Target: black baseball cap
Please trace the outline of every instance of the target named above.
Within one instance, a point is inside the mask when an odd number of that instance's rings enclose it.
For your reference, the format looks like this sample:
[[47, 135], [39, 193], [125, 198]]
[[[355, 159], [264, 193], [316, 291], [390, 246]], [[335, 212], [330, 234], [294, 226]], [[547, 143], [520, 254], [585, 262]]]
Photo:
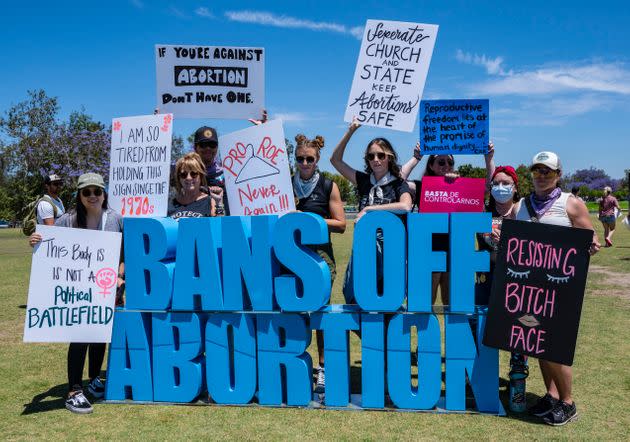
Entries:
[[214, 128], [203, 126], [196, 130], [194, 140], [195, 144], [211, 142], [218, 144], [218, 139], [216, 130]]
[[63, 181], [61, 177], [55, 174], [45, 176], [44, 183], [48, 185], [54, 182], [61, 182]]

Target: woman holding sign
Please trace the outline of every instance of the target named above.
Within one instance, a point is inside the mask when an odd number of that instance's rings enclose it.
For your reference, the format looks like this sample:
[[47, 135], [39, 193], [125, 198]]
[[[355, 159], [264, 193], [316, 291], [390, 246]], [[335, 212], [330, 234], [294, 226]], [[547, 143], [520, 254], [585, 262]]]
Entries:
[[[400, 167], [397, 163], [398, 157], [390, 142], [384, 138], [375, 138], [368, 143], [364, 154], [365, 172], [358, 171], [347, 164], [343, 159], [344, 154], [347, 144], [360, 125], [356, 116], [341, 140], [334, 150], [331, 159], [331, 163], [342, 175], [356, 186], [359, 194], [359, 212], [355, 220], [357, 223], [368, 211], [379, 210], [384, 210], [401, 213], [406, 213], [412, 209], [412, 200], [408, 185], [405, 180], [401, 178]], [[343, 290], [347, 304], [355, 303], [352, 274], [352, 256], [346, 272]], [[382, 238], [377, 238], [377, 262], [382, 262]], [[382, 265], [377, 263], [377, 280], [380, 285], [382, 281]]]
[[[453, 182], [459, 175], [454, 168], [455, 165], [454, 156], [450, 155], [429, 155], [423, 176], [440, 176], [445, 178], [446, 182]], [[441, 300], [443, 305], [449, 305], [450, 301], [449, 271], [445, 272], [434, 272], [432, 276], [432, 304], [436, 303], [438, 287], [440, 288]], [[401, 177], [407, 180], [413, 169], [421, 162], [423, 156], [420, 151], [420, 143], [416, 143], [412, 158], [401, 167]], [[494, 171], [494, 164], [493, 160], [494, 150], [494, 144], [490, 142], [487, 155], [485, 153], [486, 171], [486, 185], [488, 186]], [[449, 234], [434, 234], [433, 239], [433, 250], [449, 252]], [[408, 180], [408, 184], [414, 199], [414, 206], [420, 207], [421, 192], [422, 184], [421, 180]], [[447, 258], [447, 269], [448, 267], [448, 256]]]
[[[346, 230], [346, 219], [339, 189], [336, 183], [319, 173], [317, 165], [320, 158], [320, 151], [324, 146], [324, 138], [318, 135], [314, 139], [310, 140], [302, 134], [295, 136], [296, 144], [295, 156], [297, 171], [293, 179], [293, 188], [297, 201], [296, 207], [298, 211], [315, 213], [324, 218], [328, 226], [329, 232], [342, 233]], [[323, 333], [319, 329], [316, 333], [319, 362], [317, 373], [316, 391], [323, 394], [325, 383]], [[324, 245], [311, 246], [312, 250], [319, 254], [329, 266], [331, 278], [331, 287], [336, 275], [336, 265], [332, 246], [329, 234], [329, 242]]]
[[[599, 251], [600, 245], [585, 204], [570, 193], [562, 192], [558, 184], [562, 175], [559, 157], [554, 152], [540, 152], [534, 156], [530, 169], [532, 174], [534, 191], [531, 195], [521, 199], [519, 208], [516, 214], [516, 220], [529, 221], [555, 225], [593, 230], [593, 241], [590, 248], [591, 255]], [[563, 425], [577, 418], [577, 409], [572, 397], [572, 367], [553, 362], [539, 359], [540, 368], [547, 392], [529, 411], [533, 414], [543, 418], [546, 423], [554, 426]]]
[[215, 216], [215, 200], [206, 193], [202, 192], [201, 187], [207, 185], [206, 178], [206, 173], [203, 161], [197, 153], [188, 153], [177, 161], [175, 169], [177, 195], [173, 200], [167, 215], [175, 219], [191, 217], [204, 217]]
[[[108, 208], [107, 197], [104, 181], [101, 175], [94, 173], [88, 173], [80, 176], [78, 180], [75, 210], [65, 214], [55, 221], [55, 226], [107, 231], [114, 232], [123, 232], [123, 220], [119, 214]], [[105, 392], [104, 382], [99, 377], [105, 354], [106, 343], [70, 343], [67, 358], [67, 366], [69, 391], [65, 404], [66, 408], [72, 412], [84, 414], [91, 413], [93, 409], [90, 403], [83, 393], [82, 378], [86, 355], [89, 350], [89, 365], [88, 372], [90, 380], [87, 388], [94, 398], [102, 398]], [[118, 283], [119, 290], [124, 283], [124, 264], [121, 256]], [[39, 233], [34, 233], [30, 237], [29, 242], [32, 247], [43, 240]], [[117, 304], [121, 301], [117, 292]]]

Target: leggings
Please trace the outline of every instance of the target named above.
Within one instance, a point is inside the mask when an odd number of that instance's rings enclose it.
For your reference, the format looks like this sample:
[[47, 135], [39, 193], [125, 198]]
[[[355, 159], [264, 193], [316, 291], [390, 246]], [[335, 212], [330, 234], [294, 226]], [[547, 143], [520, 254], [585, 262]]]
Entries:
[[70, 391], [75, 390], [75, 386], [82, 387], [83, 370], [87, 351], [89, 346], [89, 363], [88, 372], [90, 380], [96, 378], [100, 373], [105, 354], [106, 343], [70, 343], [68, 350], [67, 359], [68, 382]]

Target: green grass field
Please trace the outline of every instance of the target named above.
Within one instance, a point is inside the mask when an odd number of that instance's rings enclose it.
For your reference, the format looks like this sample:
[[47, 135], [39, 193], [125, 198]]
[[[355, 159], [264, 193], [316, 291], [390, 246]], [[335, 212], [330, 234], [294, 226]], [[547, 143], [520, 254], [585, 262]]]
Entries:
[[[144, 439], [159, 440], [199, 438], [213, 439], [492, 439], [542, 440], [547, 439], [627, 439], [630, 432], [630, 414], [627, 410], [630, 387], [630, 347], [628, 340], [630, 324], [630, 232], [621, 226], [614, 237], [615, 247], [603, 250], [593, 258], [584, 304], [574, 367], [574, 395], [580, 415], [579, 421], [555, 429], [523, 415], [493, 416], [369, 411], [361, 412], [322, 410], [187, 406], [94, 404], [94, 414], [83, 416], [75, 415], [65, 410], [62, 397], [66, 391], [66, 344], [23, 344], [22, 334], [30, 266], [30, 251], [25, 237], [17, 230], [0, 230], [0, 261], [5, 287], [0, 298], [0, 414], [0, 433], [4, 439]], [[333, 302], [342, 302], [340, 288], [350, 249], [352, 228], [344, 235], [334, 237], [338, 276], [334, 286]], [[527, 386], [530, 404], [544, 393], [542, 381], [534, 360]], [[507, 354], [501, 353], [502, 399], [506, 400]], [[358, 338], [351, 336], [352, 365], [358, 365], [360, 350]], [[601, 234], [601, 224], [594, 219], [595, 226]], [[359, 379], [353, 379], [353, 386], [360, 385]]]

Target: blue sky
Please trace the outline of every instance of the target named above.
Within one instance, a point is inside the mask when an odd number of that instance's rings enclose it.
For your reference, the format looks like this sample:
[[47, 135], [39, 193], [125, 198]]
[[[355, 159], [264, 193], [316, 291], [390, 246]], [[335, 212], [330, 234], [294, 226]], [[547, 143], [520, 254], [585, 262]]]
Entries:
[[[343, 117], [358, 54], [363, 24], [368, 18], [436, 24], [440, 27], [423, 98], [489, 98], [491, 115], [490, 136], [495, 143], [497, 164], [525, 164], [539, 150], [556, 150], [568, 171], [594, 166], [605, 169], [612, 177], [621, 177], [630, 164], [630, 2], [520, 2], [418, 1], [374, 2], [313, 1], [239, 2], [121, 0], [104, 2], [12, 2], [5, 5], [0, 20], [0, 35], [4, 43], [0, 56], [0, 112], [26, 97], [26, 90], [44, 88], [48, 94], [59, 97], [63, 116], [82, 107], [97, 119], [108, 124], [113, 117], [151, 114], [156, 103], [154, 45], [158, 43], [264, 47], [266, 51], [266, 102], [271, 118], [283, 118], [288, 139], [303, 131], [309, 138], [321, 133], [327, 141], [320, 167], [332, 170], [327, 158], [347, 127]], [[390, 139], [403, 159], [409, 158], [418, 135], [417, 124], [413, 134], [363, 126], [355, 135], [347, 150], [347, 161], [358, 169], [367, 140], [380, 135]], [[249, 122], [234, 120], [175, 120], [174, 132], [187, 136], [203, 123], [216, 127], [220, 134], [248, 127]], [[463, 156], [455, 161], [483, 165], [483, 157]]]

